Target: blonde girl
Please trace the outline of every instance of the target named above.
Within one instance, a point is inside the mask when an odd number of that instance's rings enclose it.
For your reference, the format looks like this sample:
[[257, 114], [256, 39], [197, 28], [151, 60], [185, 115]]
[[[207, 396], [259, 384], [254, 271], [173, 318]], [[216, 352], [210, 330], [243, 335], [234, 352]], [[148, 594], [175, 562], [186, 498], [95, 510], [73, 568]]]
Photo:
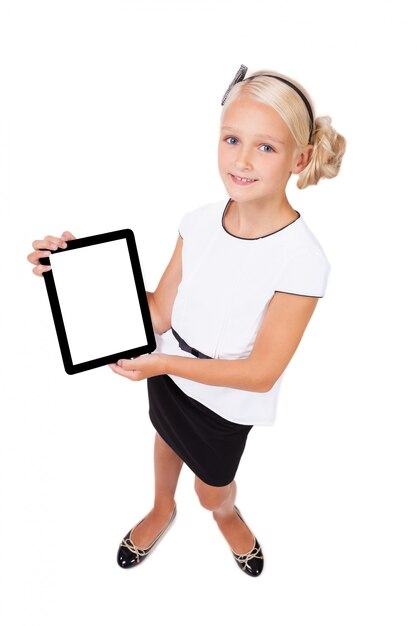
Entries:
[[[345, 140], [332, 126], [330, 116], [316, 117], [312, 98], [296, 80], [270, 70], [258, 71], [245, 78], [247, 69], [242, 65], [223, 96], [218, 149], [218, 167], [228, 198], [206, 204], [185, 213], [180, 220], [178, 238], [173, 255], [154, 293], [147, 293], [157, 347], [154, 353], [109, 365], [115, 373], [134, 381], [147, 380], [150, 419], [156, 431], [154, 447], [155, 492], [153, 509], [125, 535], [118, 548], [117, 563], [124, 568], [136, 566], [148, 556], [171, 525], [176, 515], [175, 491], [184, 462], [195, 475], [195, 488], [201, 505], [211, 513], [241, 571], [255, 578], [263, 571], [264, 557], [259, 541], [247, 525], [235, 503], [237, 490], [235, 477], [249, 433], [254, 426], [271, 426], [275, 421], [278, 396], [284, 372], [296, 350], [320, 298], [324, 297], [331, 266], [324, 251], [299, 211], [290, 204], [285, 191], [291, 175], [298, 175], [297, 186], [300, 190], [338, 174], [345, 149]], [[39, 258], [59, 247], [75, 237], [67, 231], [60, 237], [48, 236], [32, 243], [34, 251], [27, 256], [38, 276], [50, 268], [39, 263]]]

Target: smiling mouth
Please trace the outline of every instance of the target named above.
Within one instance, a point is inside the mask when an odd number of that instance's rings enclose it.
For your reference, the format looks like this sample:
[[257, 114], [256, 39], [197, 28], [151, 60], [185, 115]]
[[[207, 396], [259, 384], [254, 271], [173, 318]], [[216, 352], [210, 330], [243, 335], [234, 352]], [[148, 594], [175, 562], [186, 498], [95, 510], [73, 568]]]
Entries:
[[230, 174], [231, 177], [234, 182], [241, 185], [250, 184], [254, 182], [258, 179], [254, 179], [243, 177], [234, 176], [233, 174]]

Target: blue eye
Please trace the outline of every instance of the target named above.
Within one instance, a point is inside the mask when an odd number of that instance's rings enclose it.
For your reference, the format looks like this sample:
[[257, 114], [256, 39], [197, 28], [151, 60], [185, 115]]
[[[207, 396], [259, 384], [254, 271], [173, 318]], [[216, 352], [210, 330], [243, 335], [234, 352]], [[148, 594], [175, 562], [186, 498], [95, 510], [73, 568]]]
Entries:
[[[224, 139], [224, 141], [230, 145], [236, 145], [238, 142], [239, 141], [235, 138], [237, 137], [229, 136]], [[266, 150], [262, 150], [262, 151], [267, 152], [275, 152], [275, 151], [272, 147], [267, 144], [262, 144], [261, 148], [267, 148]]]

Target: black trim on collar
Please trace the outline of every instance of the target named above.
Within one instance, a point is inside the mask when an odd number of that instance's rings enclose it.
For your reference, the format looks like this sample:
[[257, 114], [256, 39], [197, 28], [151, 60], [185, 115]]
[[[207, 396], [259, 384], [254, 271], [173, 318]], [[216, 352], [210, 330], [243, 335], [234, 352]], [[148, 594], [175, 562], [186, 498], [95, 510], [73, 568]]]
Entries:
[[240, 237], [233, 234], [228, 231], [227, 230], [224, 225], [224, 218], [228, 207], [232, 200], [233, 199], [229, 198], [223, 212], [221, 222], [223, 228], [226, 233], [230, 236], [240, 239], [248, 241], [253, 241], [271, 236], [283, 230], [301, 218], [301, 214], [296, 210], [298, 217], [294, 220], [288, 224], [273, 232], [259, 237], [254, 238], [250, 238]]

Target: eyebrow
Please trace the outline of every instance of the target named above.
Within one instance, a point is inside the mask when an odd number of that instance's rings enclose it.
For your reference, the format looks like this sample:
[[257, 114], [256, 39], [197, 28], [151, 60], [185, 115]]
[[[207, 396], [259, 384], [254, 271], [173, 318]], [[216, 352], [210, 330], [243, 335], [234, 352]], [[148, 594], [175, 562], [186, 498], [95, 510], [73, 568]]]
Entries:
[[[268, 139], [274, 142], [284, 144], [285, 142], [277, 138], [267, 134], [263, 135], [262, 134], [258, 134], [254, 137], [261, 139]], [[232, 127], [228, 126], [222, 126], [222, 130], [229, 130], [233, 132], [237, 132]]]

